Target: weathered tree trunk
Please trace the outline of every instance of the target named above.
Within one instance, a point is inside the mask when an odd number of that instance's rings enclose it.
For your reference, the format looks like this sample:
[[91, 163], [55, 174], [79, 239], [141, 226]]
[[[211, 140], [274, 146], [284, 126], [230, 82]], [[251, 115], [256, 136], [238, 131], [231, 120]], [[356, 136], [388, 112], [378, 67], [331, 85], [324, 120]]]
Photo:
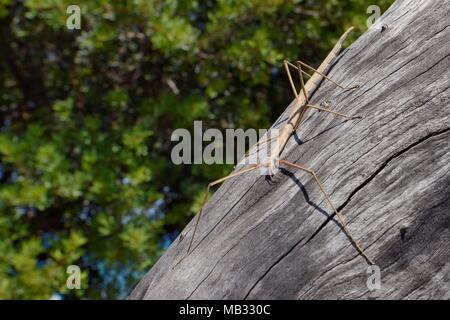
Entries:
[[398, 0], [376, 24], [342, 54], [330, 72], [331, 77], [347, 85], [361, 84], [359, 89], [345, 92], [324, 81], [311, 102], [318, 103], [327, 101], [331, 109], [351, 115], [362, 115], [363, 119], [345, 121], [324, 112], [311, 111], [297, 138], [289, 140], [282, 158], [314, 169], [348, 223], [348, 228], [381, 270], [381, 288], [371, 292], [366, 283], [369, 277], [367, 263], [358, 253], [334, 219], [327, 223], [327, 216], [332, 213], [314, 180], [306, 173], [289, 169], [279, 172], [271, 184], [258, 172], [249, 173], [225, 182], [206, 205], [191, 254], [178, 264], [185, 253], [194, 224], [193, 220], [130, 295], [132, 299], [319, 299], [386, 298], [390, 299], [437, 298], [450, 299], [450, 105], [450, 0]]

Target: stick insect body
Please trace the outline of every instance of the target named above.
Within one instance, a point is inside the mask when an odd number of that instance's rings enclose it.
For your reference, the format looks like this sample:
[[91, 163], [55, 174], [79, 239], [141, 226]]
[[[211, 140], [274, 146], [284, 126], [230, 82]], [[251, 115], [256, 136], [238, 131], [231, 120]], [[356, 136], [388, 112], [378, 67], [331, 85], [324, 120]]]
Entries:
[[[310, 174], [317, 183], [327, 202], [334, 212], [340, 223], [343, 230], [361, 255], [366, 259], [368, 263], [374, 264], [351, 234], [347, 227], [343, 217], [333, 204], [325, 190], [316, 173], [312, 170], [302, 165], [289, 162], [285, 160], [280, 160], [280, 157], [288, 141], [295, 132], [299, 129], [306, 114], [309, 110], [314, 109], [330, 113], [348, 119], [361, 118], [359, 117], [351, 117], [344, 114], [315, 105], [310, 104], [309, 98], [319, 86], [322, 80], [326, 79], [342, 89], [347, 90], [354, 89], [358, 87], [346, 88], [331, 79], [325, 75], [342, 48], [344, 42], [353, 28], [351, 28], [343, 34], [327, 57], [318, 68], [317, 70], [300, 61], [295, 65], [285, 60], [284, 65], [293, 92], [295, 97], [294, 104], [287, 121], [282, 127], [271, 151], [267, 162], [257, 164], [253, 164], [244, 169], [233, 173], [225, 177], [212, 182], [208, 185], [202, 206], [202, 208], [198, 214], [195, 223], [193, 233], [191, 237], [187, 251], [187, 255], [191, 250], [198, 224], [200, 220], [203, 208], [208, 198], [210, 188], [223, 182], [231, 178], [250, 172], [259, 168], [266, 167], [271, 175], [275, 174], [277, 168], [281, 165], [301, 170]], [[301, 92], [297, 92], [295, 85], [290, 72], [290, 68], [295, 68], [298, 72], [301, 85]], [[314, 73], [306, 84], [304, 82], [303, 74], [308, 75], [303, 68], [311, 69]], [[252, 147], [265, 142], [268, 140], [259, 142]]]

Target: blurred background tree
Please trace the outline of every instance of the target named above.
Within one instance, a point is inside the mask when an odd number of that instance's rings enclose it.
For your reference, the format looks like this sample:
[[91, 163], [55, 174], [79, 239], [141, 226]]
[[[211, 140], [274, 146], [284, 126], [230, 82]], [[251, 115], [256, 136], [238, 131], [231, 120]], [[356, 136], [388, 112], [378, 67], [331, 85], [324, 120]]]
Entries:
[[[193, 120], [202, 120], [204, 128], [268, 128], [292, 99], [282, 66], [282, 60], [299, 58], [317, 66], [343, 31], [353, 24], [357, 29], [354, 38], [366, 29], [367, 7], [376, 3], [384, 11], [394, 0], [367, 1], [363, 0], [223, 0], [173, 1], [119, 0], [76, 1], [81, 9], [81, 30], [68, 30], [66, 9], [74, 1], [58, 0], [0, 0], [0, 299], [51, 298], [124, 298], [196, 212], [206, 183], [230, 172], [232, 165], [172, 165], [170, 158], [172, 130], [179, 128], [193, 129]], [[66, 285], [66, 267], [72, 264], [79, 265], [83, 271], [81, 290], [67, 290]]]

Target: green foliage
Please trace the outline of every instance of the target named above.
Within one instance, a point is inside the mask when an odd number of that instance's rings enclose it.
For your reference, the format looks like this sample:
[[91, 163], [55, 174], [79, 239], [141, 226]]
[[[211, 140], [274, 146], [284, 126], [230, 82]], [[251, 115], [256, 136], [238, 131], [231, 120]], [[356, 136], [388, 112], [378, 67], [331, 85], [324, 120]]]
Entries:
[[[282, 68], [282, 59], [303, 59], [316, 66], [345, 29], [354, 23], [360, 33], [365, 29], [366, 9], [373, 1], [355, 0], [284, 0], [128, 1], [77, 1], [82, 10], [82, 30], [68, 30], [66, 9], [73, 1], [49, 0], [0, 0], [1, 65], [0, 74], [0, 298], [48, 298], [57, 293], [69, 298], [117, 298], [126, 295], [139, 278], [151, 267], [162, 252], [199, 208], [205, 182], [222, 176], [231, 170], [231, 166], [175, 166], [170, 161], [170, 133], [178, 127], [192, 129], [194, 120], [204, 120], [204, 127], [267, 128], [292, 98]], [[72, 264], [78, 264], [83, 271], [82, 290], [67, 290], [66, 285], [66, 267]], [[392, 0], [380, 0], [377, 4], [385, 10]]]

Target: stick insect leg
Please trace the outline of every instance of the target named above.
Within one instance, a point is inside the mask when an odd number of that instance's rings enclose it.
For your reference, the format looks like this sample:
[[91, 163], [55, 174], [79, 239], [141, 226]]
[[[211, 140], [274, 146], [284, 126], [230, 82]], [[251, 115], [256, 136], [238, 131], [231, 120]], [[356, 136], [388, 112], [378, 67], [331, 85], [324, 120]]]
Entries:
[[295, 97], [298, 98], [299, 94], [297, 91], [294, 83], [289, 69], [289, 65], [293, 65], [289, 62], [290, 61], [284, 60], [284, 65], [289, 81], [293, 92]]
[[307, 105], [309, 105], [309, 99], [308, 95], [306, 91], [305, 84], [303, 76], [303, 72], [305, 72], [302, 70], [301, 63], [300, 65], [297, 61], [297, 68], [300, 80], [301, 86], [301, 91], [302, 91]]
[[[294, 94], [295, 98], [299, 98], [299, 94], [296, 89], [292, 76], [290, 72], [289, 65], [292, 65], [289, 61], [285, 60], [283, 61], [285, 69], [285, 70], [287, 74], [291, 88]], [[265, 142], [271, 141], [272, 140], [276, 138], [277, 137], [272, 137], [258, 142], [254, 145], [245, 153], [244, 157], [246, 157], [254, 147]], [[307, 102], [309, 105], [309, 102], [304, 85], [303, 77], [301, 72], [299, 72], [301, 78], [302, 88], [304, 94]], [[294, 129], [296, 130], [299, 124], [298, 123]]]
[[326, 112], [333, 114], [337, 116], [343, 117], [350, 120], [359, 118], [363, 118], [360, 116], [349, 116], [342, 113], [337, 112], [332, 110], [323, 108], [316, 105], [307, 104], [309, 105], [306, 105], [310, 108], [311, 108]]
[[[320, 107], [316, 105], [312, 105], [309, 103], [309, 99], [307, 94], [306, 92], [304, 79], [303, 74], [308, 74], [302, 69], [302, 65], [308, 66], [300, 61], [297, 61], [297, 67], [296, 67], [298, 71], [301, 84], [301, 89], [303, 92], [307, 106], [307, 107], [312, 108], [326, 112], [328, 112], [335, 115], [343, 117], [350, 120], [352, 119], [361, 118], [360, 116], [351, 117], [341, 113], [331, 110]], [[336, 85], [337, 85], [343, 88], [342, 86], [336, 83]], [[293, 129], [296, 131], [298, 126], [297, 127]], [[330, 79], [330, 81], [334, 81]], [[307, 66], [310, 68], [312, 67]], [[322, 75], [325, 77], [327, 76]]]
[[[302, 69], [301, 64], [297, 63], [297, 68], [300, 80], [301, 87], [300, 91], [301, 90], [303, 94], [305, 99], [306, 105], [309, 105], [309, 99], [308, 95], [306, 91], [305, 83], [303, 75], [303, 73], [305, 73]], [[293, 130], [295, 132], [297, 131], [300, 125], [300, 122], [297, 122], [294, 127]]]
[[355, 239], [352, 236], [348, 229], [343, 217], [336, 208], [331, 201], [329, 196], [326, 192], [318, 177], [315, 172], [307, 168], [300, 165], [285, 161], [286, 160], [280, 160], [280, 164], [284, 164], [304, 171], [312, 175], [315, 180], [319, 186], [327, 201], [330, 206], [333, 210], [339, 221], [344, 231], [351, 241], [355, 246], [359, 252], [369, 263], [373, 265], [374, 263], [366, 254], [365, 252]]
[[246, 173], [250, 172], [261, 167], [263, 165], [259, 164], [255, 164], [257, 165], [253, 165], [248, 168], [235, 172], [223, 178], [214, 181], [208, 184], [204, 198], [202, 204], [200, 211], [197, 215], [192, 236], [191, 237], [187, 251], [187, 254], [189, 254], [191, 247], [193, 243], [195, 234], [202, 214], [203, 208], [206, 203], [208, 199], [209, 193], [210, 188], [223, 182], [229, 179], [240, 175]]
[[[309, 104], [309, 101], [304, 84], [304, 81], [302, 73], [303, 71], [295, 66], [293, 64], [286, 60], [284, 60], [284, 66], [293, 92], [296, 99], [298, 99], [300, 93], [298, 92], [297, 91], [290, 72], [289, 66], [294, 66], [295, 68], [299, 70], [299, 74], [301, 81], [301, 89], [300, 89], [303, 93], [305, 97], [305, 101]], [[292, 130], [296, 131], [301, 123], [297, 123]], [[292, 115], [293, 118], [296, 115]], [[290, 119], [288, 119], [289, 123]]]
[[[309, 65], [301, 61], [297, 61], [297, 64], [299, 64], [319, 74], [327, 80], [329, 81], [340, 88], [344, 90], [351, 90], [359, 87], [359, 85], [358, 85], [351, 87], [346, 87], [340, 84], [334, 80], [322, 73], [317, 70]], [[291, 63], [287, 62], [289, 65], [295, 68], [299, 68], [297, 66]], [[301, 71], [302, 73], [310, 77], [312, 76], [302, 70]]]

